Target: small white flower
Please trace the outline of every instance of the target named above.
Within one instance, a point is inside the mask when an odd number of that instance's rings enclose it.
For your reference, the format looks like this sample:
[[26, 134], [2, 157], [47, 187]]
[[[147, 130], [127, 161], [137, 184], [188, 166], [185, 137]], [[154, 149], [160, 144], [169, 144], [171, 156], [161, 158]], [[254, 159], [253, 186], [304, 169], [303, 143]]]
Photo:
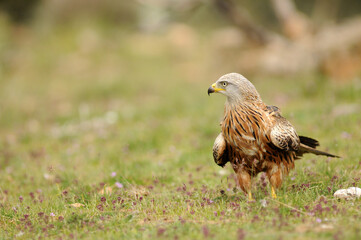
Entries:
[[260, 202], [262, 207], [266, 207], [267, 205], [267, 201], [265, 199], [261, 199]]
[[228, 171], [224, 169], [220, 169], [222, 170], [219, 170], [218, 174], [219, 172], [219, 175], [223, 176], [228, 174]]

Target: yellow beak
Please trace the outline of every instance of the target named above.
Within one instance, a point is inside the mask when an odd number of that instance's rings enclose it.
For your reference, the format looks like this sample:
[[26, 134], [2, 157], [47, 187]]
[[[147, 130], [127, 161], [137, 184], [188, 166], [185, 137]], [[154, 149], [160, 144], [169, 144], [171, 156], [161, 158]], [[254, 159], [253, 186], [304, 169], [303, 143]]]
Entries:
[[211, 85], [212, 86], [208, 88], [208, 95], [210, 95], [210, 93], [215, 93], [221, 91], [225, 91], [225, 89], [220, 88], [216, 88], [216, 83], [214, 83]]

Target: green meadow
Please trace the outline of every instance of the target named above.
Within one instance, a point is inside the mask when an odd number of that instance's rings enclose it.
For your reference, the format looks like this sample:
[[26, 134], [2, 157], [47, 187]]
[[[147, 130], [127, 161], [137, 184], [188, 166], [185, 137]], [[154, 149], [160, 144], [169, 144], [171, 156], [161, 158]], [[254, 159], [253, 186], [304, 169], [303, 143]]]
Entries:
[[5, 19], [1, 19], [0, 72], [0, 239], [225, 239], [361, 239], [361, 200], [341, 201], [334, 198], [333, 194], [337, 189], [360, 185], [361, 167], [361, 100], [361, 78], [345, 82], [338, 82], [316, 73], [293, 76], [268, 76], [264, 74], [246, 75], [254, 84], [267, 104], [280, 106], [283, 114], [296, 128], [299, 134], [319, 139], [321, 149], [342, 156], [338, 159], [307, 155], [296, 163], [296, 168], [285, 180], [276, 200], [270, 198], [270, 187], [263, 174], [252, 180], [255, 202], [248, 202], [246, 197], [237, 187], [234, 174], [228, 163], [223, 169], [214, 163], [212, 156], [213, 141], [220, 131], [219, 122], [223, 114], [224, 96], [214, 94], [209, 98], [207, 88], [223, 74], [240, 70], [236, 63], [225, 64], [223, 60], [232, 55], [231, 51], [220, 57], [213, 47], [210, 33], [205, 32], [196, 36], [189, 35], [183, 39], [174, 38], [174, 33], [165, 31], [159, 34], [142, 34], [119, 28], [110, 28], [100, 23], [89, 26], [80, 22], [55, 28], [42, 28], [37, 26], [12, 28]]

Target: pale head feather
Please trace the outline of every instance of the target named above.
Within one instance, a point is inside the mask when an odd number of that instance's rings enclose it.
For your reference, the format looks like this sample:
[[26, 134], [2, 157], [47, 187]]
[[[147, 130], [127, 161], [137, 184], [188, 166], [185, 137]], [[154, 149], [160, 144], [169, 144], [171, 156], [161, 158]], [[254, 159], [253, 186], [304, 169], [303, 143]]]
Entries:
[[[228, 73], [219, 78], [216, 82], [216, 87], [225, 89], [225, 91], [221, 91], [219, 92], [227, 96], [227, 102], [231, 104], [254, 103], [262, 103], [262, 99], [254, 86], [251, 82], [242, 75], [237, 73]], [[226, 83], [226, 86], [223, 84]]]

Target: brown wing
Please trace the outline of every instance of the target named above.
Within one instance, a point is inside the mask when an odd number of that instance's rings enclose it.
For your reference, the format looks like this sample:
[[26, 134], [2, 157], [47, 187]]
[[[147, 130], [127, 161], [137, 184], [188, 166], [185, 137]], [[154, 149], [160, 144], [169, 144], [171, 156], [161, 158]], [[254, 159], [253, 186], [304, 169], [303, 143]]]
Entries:
[[222, 133], [220, 133], [215, 140], [213, 147], [213, 157], [216, 164], [222, 167], [228, 162], [229, 162], [228, 150], [227, 149], [227, 144], [224, 138]]
[[272, 143], [277, 147], [285, 151], [298, 151], [298, 150], [300, 146], [300, 139], [295, 129], [287, 119], [281, 116], [280, 112], [278, 108], [273, 106], [266, 106], [269, 111], [271, 120], [272, 120], [274, 124], [273, 125], [270, 131], [270, 138]]
[[285, 118], [281, 116], [280, 110], [274, 106], [267, 106], [266, 111], [270, 114], [271, 118], [274, 122], [274, 125], [270, 132], [270, 137], [273, 144], [279, 148], [286, 151], [295, 151], [297, 156], [301, 156], [306, 153], [312, 153], [318, 155], [324, 155], [330, 157], [340, 157], [335, 155], [322, 151], [316, 149], [317, 146], [319, 146], [319, 142], [316, 140], [308, 137], [302, 136], [298, 136], [294, 128]]

